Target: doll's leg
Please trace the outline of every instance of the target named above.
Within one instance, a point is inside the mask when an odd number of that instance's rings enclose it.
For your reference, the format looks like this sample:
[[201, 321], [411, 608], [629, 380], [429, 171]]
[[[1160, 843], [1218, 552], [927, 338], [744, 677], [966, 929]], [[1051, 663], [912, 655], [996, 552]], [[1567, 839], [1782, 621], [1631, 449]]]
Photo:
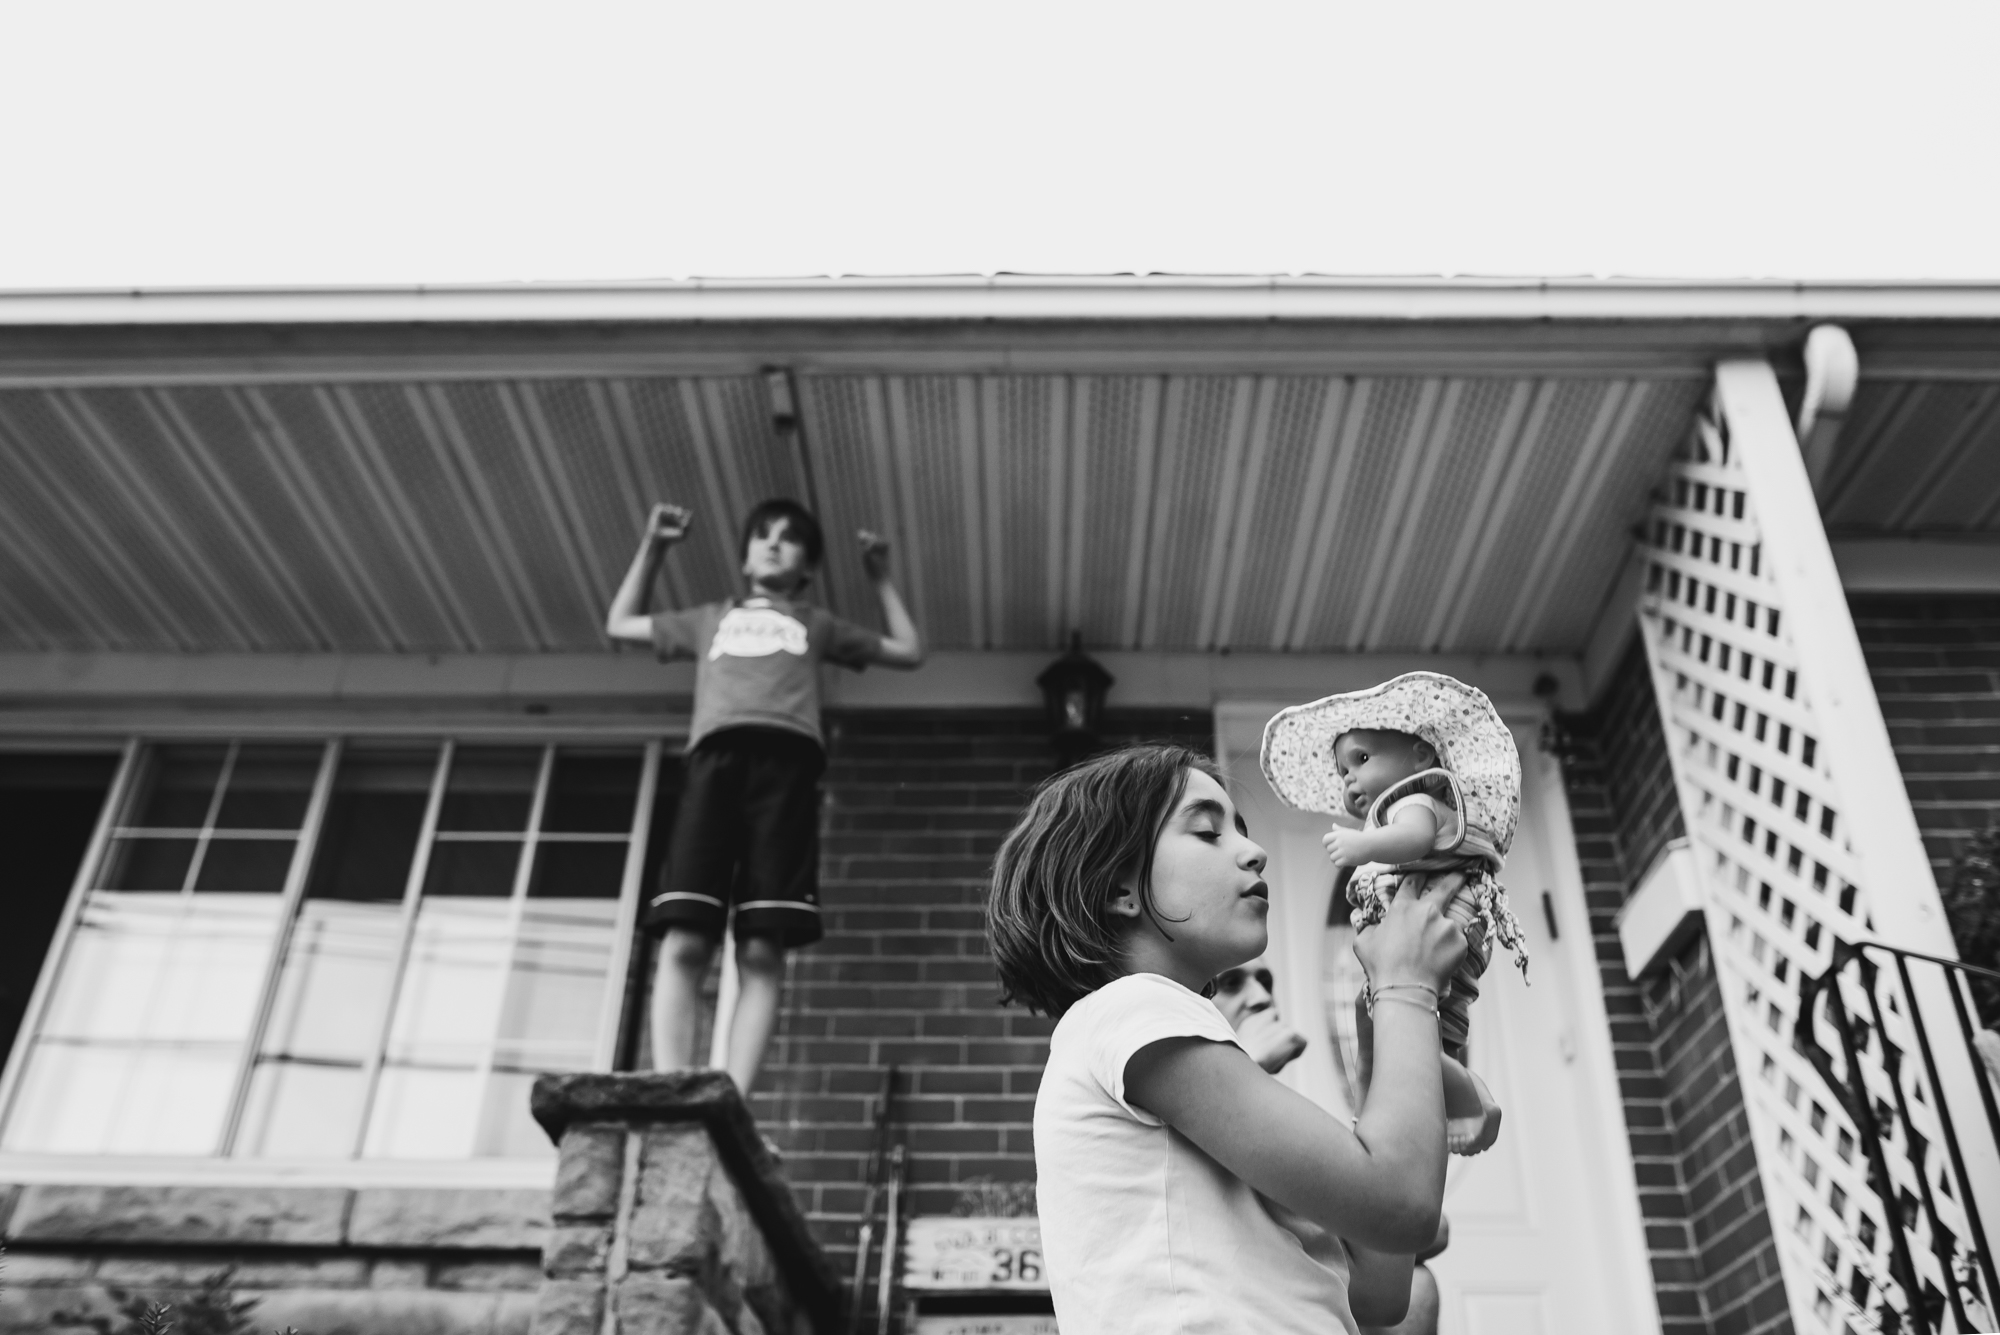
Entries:
[[1456, 892], [1444, 908], [1443, 913], [1465, 933], [1468, 949], [1439, 1004], [1441, 1040], [1447, 1051], [1463, 1051], [1469, 1035], [1469, 1009], [1479, 995], [1478, 981], [1490, 962], [1491, 944], [1484, 924], [1478, 913], [1473, 886], [1469, 884]]
[[1481, 1153], [1497, 1141], [1503, 1112], [1483, 1082], [1475, 1073], [1455, 1060], [1448, 1059], [1443, 1063], [1448, 1147], [1453, 1154], [1470, 1155]]

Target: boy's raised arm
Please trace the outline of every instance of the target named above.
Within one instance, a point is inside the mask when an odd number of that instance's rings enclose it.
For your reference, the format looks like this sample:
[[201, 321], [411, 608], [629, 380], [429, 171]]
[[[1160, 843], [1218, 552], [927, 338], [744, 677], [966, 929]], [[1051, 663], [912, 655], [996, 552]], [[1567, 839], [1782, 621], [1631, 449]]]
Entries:
[[1464, 951], [1464, 934], [1440, 912], [1445, 895], [1436, 884], [1423, 893], [1397, 895], [1379, 924], [1364, 931], [1357, 946], [1377, 985], [1373, 1083], [1354, 1131], [1259, 1069], [1240, 1048], [1194, 1037], [1149, 1044], [1132, 1058], [1125, 1073], [1129, 1100], [1159, 1117], [1256, 1190], [1366, 1249], [1411, 1254], [1429, 1245], [1439, 1224], [1447, 1159], [1438, 1020], [1417, 989], [1440, 990]]
[[607, 615], [606, 632], [611, 639], [650, 645], [653, 638], [651, 617], [644, 611], [647, 595], [657, 575], [667, 547], [683, 538], [691, 524], [692, 514], [683, 508], [657, 503], [651, 511], [638, 551], [614, 595]]
[[889, 577], [888, 570], [889, 543], [879, 535], [862, 529], [857, 535], [861, 544], [864, 570], [875, 588], [887, 630], [882, 640], [878, 662], [890, 667], [915, 668], [924, 661], [924, 650], [920, 633]]

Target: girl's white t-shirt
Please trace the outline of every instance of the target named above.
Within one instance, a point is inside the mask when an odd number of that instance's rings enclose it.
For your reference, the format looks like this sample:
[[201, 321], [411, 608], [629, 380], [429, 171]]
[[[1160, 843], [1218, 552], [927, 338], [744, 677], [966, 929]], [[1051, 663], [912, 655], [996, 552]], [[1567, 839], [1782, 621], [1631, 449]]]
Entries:
[[1183, 1036], [1237, 1044], [1230, 1025], [1209, 1001], [1162, 975], [1139, 973], [1120, 978], [1073, 1004], [1056, 1026], [1036, 1104], [1034, 1128], [1043, 1252], [1058, 1323], [1065, 1335], [1261, 1335], [1357, 1330], [1348, 1304], [1348, 1260], [1339, 1240], [1268, 1201], [1183, 1136], [1125, 1100], [1125, 1070], [1131, 1058], [1150, 1043]]

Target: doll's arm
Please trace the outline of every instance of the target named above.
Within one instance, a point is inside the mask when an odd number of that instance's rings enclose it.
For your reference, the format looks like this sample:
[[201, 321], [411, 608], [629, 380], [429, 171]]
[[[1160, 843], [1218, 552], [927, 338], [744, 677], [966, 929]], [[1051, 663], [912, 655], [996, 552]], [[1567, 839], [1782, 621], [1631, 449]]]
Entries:
[[1423, 803], [1413, 803], [1397, 814], [1389, 824], [1375, 829], [1351, 830], [1336, 826], [1322, 840], [1331, 861], [1340, 866], [1356, 866], [1369, 862], [1396, 864], [1413, 861], [1430, 854], [1437, 831], [1437, 820], [1432, 811]]

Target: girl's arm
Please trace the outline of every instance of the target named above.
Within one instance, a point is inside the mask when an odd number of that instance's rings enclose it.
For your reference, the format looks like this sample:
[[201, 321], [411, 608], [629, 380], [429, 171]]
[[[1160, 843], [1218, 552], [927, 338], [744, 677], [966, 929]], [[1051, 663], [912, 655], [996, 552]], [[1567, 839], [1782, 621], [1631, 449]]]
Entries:
[[1356, 947], [1377, 986], [1373, 1079], [1367, 1104], [1354, 1131], [1263, 1072], [1237, 1047], [1194, 1038], [1170, 1039], [1144, 1047], [1126, 1066], [1127, 1100], [1159, 1117], [1259, 1192], [1364, 1248], [1412, 1254], [1430, 1243], [1439, 1224], [1446, 1158], [1441, 1066], [1436, 1014], [1410, 987], [1440, 989], [1464, 952], [1464, 934], [1439, 912], [1444, 896], [1434, 891], [1397, 895], [1380, 923], [1362, 932]]
[[1437, 830], [1436, 816], [1426, 807], [1418, 803], [1404, 809], [1387, 825], [1375, 829], [1353, 830], [1337, 826], [1322, 838], [1330, 858], [1336, 865], [1357, 866], [1367, 862], [1402, 863], [1413, 861], [1430, 854]]

